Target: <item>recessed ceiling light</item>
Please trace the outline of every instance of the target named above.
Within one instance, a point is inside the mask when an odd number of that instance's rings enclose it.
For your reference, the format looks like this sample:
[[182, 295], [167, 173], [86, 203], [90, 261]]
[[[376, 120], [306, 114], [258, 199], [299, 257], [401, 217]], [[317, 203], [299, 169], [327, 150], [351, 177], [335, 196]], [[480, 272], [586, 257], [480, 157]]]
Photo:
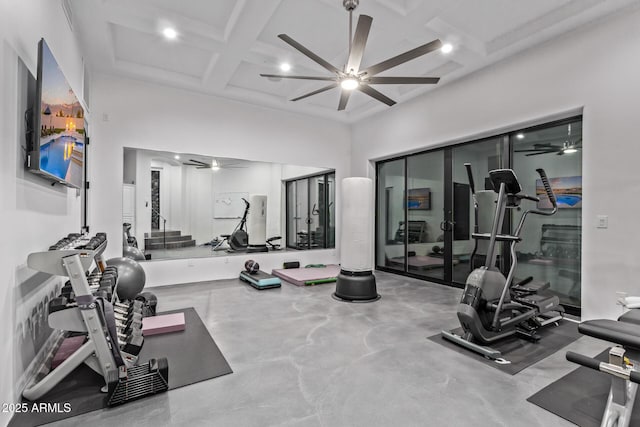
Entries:
[[357, 79], [353, 78], [347, 78], [341, 81], [341, 87], [346, 90], [352, 90], [358, 87], [359, 86], [359, 82]]
[[280, 66], [281, 71], [282, 71], [286, 72], [291, 70], [291, 65], [287, 63], [281, 63]]
[[576, 153], [578, 150], [574, 147], [567, 147], [569, 148], [565, 148], [563, 151], [565, 154], [569, 154]]
[[524, 135], [523, 133], [519, 133], [515, 136], [519, 139], [524, 139]]
[[452, 44], [448, 43], [447, 43], [443, 45], [442, 45], [441, 49], [442, 53], [446, 53], [444, 54], [450, 53], [453, 49], [453, 48]]
[[177, 161], [178, 160], [180, 159], [180, 156], [176, 154], [174, 157]]
[[175, 29], [170, 27], [166, 27], [162, 32], [165, 38], [172, 40], [177, 38], [177, 34], [178, 35]]

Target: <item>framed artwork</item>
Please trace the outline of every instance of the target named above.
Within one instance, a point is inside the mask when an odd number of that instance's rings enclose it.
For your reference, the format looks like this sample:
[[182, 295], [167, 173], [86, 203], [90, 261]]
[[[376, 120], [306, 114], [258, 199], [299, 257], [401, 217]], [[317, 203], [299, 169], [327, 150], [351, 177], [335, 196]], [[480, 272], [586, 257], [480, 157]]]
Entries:
[[[556, 198], [557, 202], [558, 208], [581, 208], [582, 198], [582, 176], [572, 176], [570, 177], [549, 178], [549, 182]], [[551, 209], [552, 205], [546, 194], [542, 181], [538, 179], [536, 182], [536, 196], [540, 198], [540, 202], [536, 205], [538, 209]]]
[[407, 195], [407, 208], [410, 210], [431, 210], [431, 193], [430, 188], [416, 188], [414, 189], [409, 189]]

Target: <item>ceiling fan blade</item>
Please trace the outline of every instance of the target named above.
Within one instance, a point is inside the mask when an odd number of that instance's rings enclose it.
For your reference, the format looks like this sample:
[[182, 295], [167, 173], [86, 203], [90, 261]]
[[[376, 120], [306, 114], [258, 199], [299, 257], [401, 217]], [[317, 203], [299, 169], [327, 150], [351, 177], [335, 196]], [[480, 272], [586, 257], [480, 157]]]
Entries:
[[338, 108], [338, 111], [341, 111], [345, 109], [352, 91], [348, 90], [342, 89]]
[[536, 149], [524, 149], [522, 150], [514, 150], [514, 152], [537, 152], [546, 151], [548, 150]]
[[342, 72], [337, 68], [302, 45], [287, 35], [285, 34], [279, 34], [278, 37], [302, 53], [326, 69], [337, 74]]
[[358, 86], [358, 90], [389, 106], [393, 106], [397, 103], [385, 95], [371, 87], [366, 84], [361, 84]]
[[560, 151], [555, 154], [557, 155], [565, 155], [565, 152], [564, 151]]
[[260, 76], [270, 78], [276, 78], [297, 79], [308, 80], [329, 81], [335, 81], [336, 77], [309, 76], [282, 75], [270, 74], [260, 74]]
[[327, 86], [298, 97], [290, 100], [293, 101], [297, 101], [301, 99], [309, 97], [313, 95], [321, 93], [331, 89], [337, 86], [338, 85], [337, 83], [333, 83], [333, 84]]
[[556, 153], [556, 151], [544, 151], [540, 152], [527, 154], [524, 156], [534, 156], [538, 155], [547, 154]]
[[352, 72], [357, 73], [359, 69], [363, 56], [366, 44], [372, 23], [373, 18], [366, 15], [360, 15], [358, 21], [352, 43], [347, 65], [346, 72], [348, 73]]
[[370, 77], [367, 81], [368, 84], [437, 84], [441, 78], [436, 77]]
[[196, 160], [191, 159], [187, 162], [183, 162], [183, 165], [199, 167], [210, 167], [210, 165], [204, 162], [203, 162]]
[[441, 48], [442, 42], [438, 39], [413, 49], [389, 59], [372, 66], [360, 72], [362, 73], [366, 73], [372, 76], [381, 72], [402, 64], [416, 58]]

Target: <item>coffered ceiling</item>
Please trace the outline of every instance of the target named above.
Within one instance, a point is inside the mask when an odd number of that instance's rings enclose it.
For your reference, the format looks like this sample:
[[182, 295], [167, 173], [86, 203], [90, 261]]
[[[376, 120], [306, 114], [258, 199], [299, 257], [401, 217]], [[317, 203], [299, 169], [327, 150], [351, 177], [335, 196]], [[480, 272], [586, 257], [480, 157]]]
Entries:
[[[280, 73], [279, 65], [284, 61], [292, 65], [291, 74], [330, 76], [327, 71], [277, 38], [278, 34], [285, 33], [339, 68], [346, 62], [348, 51], [348, 15], [340, 0], [66, 0], [72, 27], [79, 35], [86, 63], [91, 71], [131, 77], [275, 108], [350, 122], [389, 108], [359, 91], [353, 94], [346, 111], [336, 112], [340, 91], [336, 89], [295, 102], [288, 100], [322, 87], [326, 83], [295, 80], [276, 80], [260, 77], [259, 73]], [[362, 64], [366, 67], [438, 38], [453, 45], [452, 53], [433, 52], [385, 72], [384, 76], [440, 76], [439, 85], [384, 85], [376, 88], [399, 103], [427, 92], [518, 52], [600, 19], [623, 8], [637, 6], [637, 0], [362, 0], [354, 15], [367, 14], [374, 18]], [[174, 40], [167, 40], [161, 35], [165, 27], [174, 27], [179, 36]]]

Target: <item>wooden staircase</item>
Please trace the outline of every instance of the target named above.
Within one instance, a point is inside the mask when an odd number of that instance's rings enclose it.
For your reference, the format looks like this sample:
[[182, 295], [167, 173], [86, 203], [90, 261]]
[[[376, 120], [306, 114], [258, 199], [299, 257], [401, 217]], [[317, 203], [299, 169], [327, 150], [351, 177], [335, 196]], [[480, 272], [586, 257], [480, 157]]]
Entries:
[[[154, 230], [149, 233], [145, 233], [145, 250], [164, 249], [172, 249], [188, 247], [195, 247], [196, 242], [191, 235], [181, 235], [181, 231], [177, 230], [167, 230], [164, 234], [162, 230]], [[166, 240], [166, 248], [164, 244]]]

